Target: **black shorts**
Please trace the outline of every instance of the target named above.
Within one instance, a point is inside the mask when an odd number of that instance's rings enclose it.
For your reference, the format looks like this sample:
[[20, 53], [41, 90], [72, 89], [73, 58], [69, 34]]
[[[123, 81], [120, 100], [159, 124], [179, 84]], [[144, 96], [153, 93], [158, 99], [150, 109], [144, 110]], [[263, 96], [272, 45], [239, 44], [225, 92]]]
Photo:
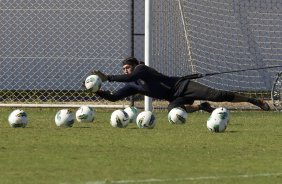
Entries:
[[229, 102], [233, 100], [234, 98], [235, 93], [228, 91], [218, 90], [193, 81], [190, 81], [186, 87], [182, 89], [182, 90], [179, 96], [175, 97], [175, 99], [171, 101], [168, 107], [168, 111], [175, 107], [182, 107], [186, 104], [193, 104], [195, 100], [201, 100], [219, 102], [229, 101]]

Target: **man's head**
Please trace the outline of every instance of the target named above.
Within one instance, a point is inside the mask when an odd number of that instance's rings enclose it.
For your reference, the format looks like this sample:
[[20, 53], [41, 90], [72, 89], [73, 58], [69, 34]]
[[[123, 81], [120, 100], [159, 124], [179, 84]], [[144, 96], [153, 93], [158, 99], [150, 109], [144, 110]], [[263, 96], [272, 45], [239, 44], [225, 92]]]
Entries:
[[136, 58], [132, 57], [129, 57], [122, 61], [122, 66], [123, 64], [122, 69], [124, 74], [131, 74], [136, 66], [140, 63], [139, 62]]

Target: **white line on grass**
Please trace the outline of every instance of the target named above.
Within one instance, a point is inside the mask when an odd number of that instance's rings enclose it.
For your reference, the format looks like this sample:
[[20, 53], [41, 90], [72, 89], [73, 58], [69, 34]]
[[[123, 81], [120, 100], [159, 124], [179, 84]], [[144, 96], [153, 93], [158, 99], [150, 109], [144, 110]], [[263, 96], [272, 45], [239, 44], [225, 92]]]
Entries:
[[141, 183], [154, 183], [169, 182], [186, 181], [205, 180], [217, 180], [221, 179], [240, 178], [249, 178], [262, 177], [281, 176], [282, 174], [282, 173], [262, 173], [260, 174], [251, 174], [239, 175], [221, 176], [209, 176], [195, 177], [181, 178], [177, 178], [159, 179], [153, 179], [135, 180], [123, 180], [105, 181], [91, 181], [84, 183], [87, 184], [104, 184], [108, 183], [117, 184], [122, 184]]

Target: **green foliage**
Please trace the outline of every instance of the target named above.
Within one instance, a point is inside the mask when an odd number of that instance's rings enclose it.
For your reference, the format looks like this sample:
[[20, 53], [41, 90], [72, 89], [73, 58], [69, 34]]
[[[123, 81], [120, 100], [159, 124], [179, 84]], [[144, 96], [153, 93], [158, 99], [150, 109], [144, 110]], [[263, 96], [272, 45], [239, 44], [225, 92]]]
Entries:
[[[197, 113], [189, 114], [186, 124], [180, 125], [173, 125], [167, 122], [167, 112], [156, 112], [156, 125], [154, 129], [138, 129], [135, 123], [130, 124], [125, 128], [113, 128], [110, 124], [110, 116], [112, 111], [106, 110], [97, 110], [94, 123], [81, 123], [75, 122], [72, 128], [58, 128], [54, 122], [54, 117], [58, 109], [24, 109], [29, 120], [26, 128], [10, 128], [7, 121], [8, 116], [12, 109], [0, 109], [0, 183], [11, 184], [20, 183], [24, 184], [51, 183], [74, 184], [99, 183], [98, 181], [105, 181], [105, 183], [119, 183], [111, 181], [123, 181], [134, 184], [136, 180], [144, 180], [144, 183], [175, 183], [179, 184], [194, 183], [282, 183], [282, 175], [261, 176], [261, 174], [282, 173], [282, 159], [281, 155], [282, 137], [282, 126], [281, 122], [282, 114], [274, 112], [231, 112], [231, 118], [225, 133], [210, 133], [205, 124], [210, 114], [204, 113]], [[153, 178], [161, 180], [158, 182], [154, 182]], [[244, 175], [255, 177], [239, 177]]]

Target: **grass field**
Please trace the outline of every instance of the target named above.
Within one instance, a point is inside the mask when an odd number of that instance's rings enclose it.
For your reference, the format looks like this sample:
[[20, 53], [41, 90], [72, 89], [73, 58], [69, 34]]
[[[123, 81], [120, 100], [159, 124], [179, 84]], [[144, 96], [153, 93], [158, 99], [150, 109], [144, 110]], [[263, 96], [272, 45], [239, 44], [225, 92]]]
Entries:
[[111, 110], [97, 110], [95, 123], [91, 124], [75, 123], [72, 128], [57, 128], [54, 122], [54, 117], [57, 109], [23, 109], [28, 113], [29, 121], [27, 128], [10, 128], [7, 122], [7, 118], [12, 109], [5, 108], [0, 110], [0, 184], [37, 184], [41, 183], [60, 184], [91, 184], [114, 183], [158, 183], [162, 184], [173, 183], [179, 184], [190, 183], [249, 183], [253, 184], [282, 183], [282, 114], [275, 112], [231, 112], [231, 122], [224, 133], [212, 133], [207, 130], [206, 123], [209, 113], [197, 113], [189, 114], [188, 124], [175, 126], [168, 123], [166, 112], [156, 112], [157, 124], [153, 130], [138, 129], [134, 123], [123, 129], [112, 128], [109, 123]]

